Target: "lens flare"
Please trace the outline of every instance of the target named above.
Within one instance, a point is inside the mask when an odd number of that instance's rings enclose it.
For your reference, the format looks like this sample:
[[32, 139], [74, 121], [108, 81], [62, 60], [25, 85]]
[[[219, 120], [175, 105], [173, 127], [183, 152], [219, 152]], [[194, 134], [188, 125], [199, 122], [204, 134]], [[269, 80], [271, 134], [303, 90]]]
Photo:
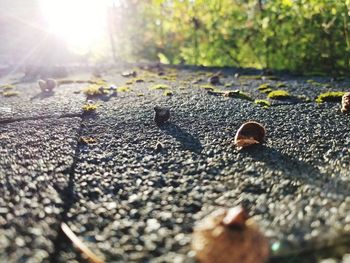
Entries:
[[102, 37], [106, 34], [107, 12], [107, 5], [106, 1], [96, 0], [41, 0], [40, 5], [45, 19], [48, 25], [48, 30], [53, 34], [65, 41], [68, 47], [79, 53], [86, 53], [96, 46], [99, 42], [103, 41]]

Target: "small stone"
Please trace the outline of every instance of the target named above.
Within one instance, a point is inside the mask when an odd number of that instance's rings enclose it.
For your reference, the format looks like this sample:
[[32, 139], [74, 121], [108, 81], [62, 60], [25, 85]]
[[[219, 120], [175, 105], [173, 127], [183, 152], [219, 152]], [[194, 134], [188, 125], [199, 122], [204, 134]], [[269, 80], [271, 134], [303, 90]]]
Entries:
[[170, 119], [170, 109], [166, 108], [158, 107], [160, 106], [155, 106], [154, 109], [155, 113], [154, 116], [154, 120], [158, 126], [166, 122]]

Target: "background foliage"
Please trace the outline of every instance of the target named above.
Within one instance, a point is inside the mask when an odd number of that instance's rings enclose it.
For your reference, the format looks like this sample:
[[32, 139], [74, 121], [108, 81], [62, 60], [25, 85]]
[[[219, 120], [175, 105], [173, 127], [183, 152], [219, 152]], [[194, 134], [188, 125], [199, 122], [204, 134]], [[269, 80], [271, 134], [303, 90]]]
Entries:
[[117, 54], [127, 54], [132, 57], [150, 60], [160, 59], [163, 63], [184, 63], [209, 66], [235, 66], [282, 69], [294, 71], [321, 72], [349, 72], [350, 46], [349, 33], [349, 16], [350, 0], [174, 0], [124, 0], [119, 2], [111, 11], [111, 18], [113, 22], [112, 32], [116, 40]]

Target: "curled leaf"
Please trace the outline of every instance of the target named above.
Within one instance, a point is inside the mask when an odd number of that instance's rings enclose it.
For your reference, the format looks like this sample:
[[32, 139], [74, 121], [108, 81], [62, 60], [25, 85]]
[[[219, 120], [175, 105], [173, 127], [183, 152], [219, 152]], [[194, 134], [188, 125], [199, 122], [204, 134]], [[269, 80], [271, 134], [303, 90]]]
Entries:
[[234, 145], [240, 148], [244, 148], [253, 145], [257, 144], [262, 143], [265, 141], [266, 131], [263, 125], [257, 122], [251, 121], [244, 123], [238, 130], [235, 136], [234, 143]]
[[350, 112], [350, 92], [345, 94], [342, 97], [342, 106], [341, 111], [344, 113]]

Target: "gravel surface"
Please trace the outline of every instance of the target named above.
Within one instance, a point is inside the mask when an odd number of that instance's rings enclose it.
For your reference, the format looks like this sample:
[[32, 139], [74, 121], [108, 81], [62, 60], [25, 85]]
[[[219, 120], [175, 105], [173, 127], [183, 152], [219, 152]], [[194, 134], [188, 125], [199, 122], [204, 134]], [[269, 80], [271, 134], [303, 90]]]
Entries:
[[[321, 258], [331, 257], [334, 262], [347, 262], [346, 257], [350, 252], [349, 245], [339, 246], [343, 243], [350, 244], [350, 180], [348, 168], [350, 163], [350, 117], [341, 113], [339, 103], [327, 103], [321, 104], [290, 101], [271, 101], [274, 106], [266, 109], [246, 100], [210, 95], [200, 85], [207, 85], [206, 80], [210, 74], [200, 68], [185, 70], [166, 69], [161, 76], [138, 70], [140, 81], [128, 84], [131, 78], [120, 77], [121, 70], [106, 72], [103, 78], [118, 87], [128, 85], [130, 91], [93, 99], [99, 106], [95, 114], [86, 114], [82, 117], [81, 136], [92, 139], [90, 144], [79, 142], [75, 161], [71, 172], [73, 200], [64, 214], [63, 219], [79, 237], [98, 255], [110, 262], [194, 262], [194, 253], [190, 250], [191, 234], [194, 223], [219, 207], [230, 207], [241, 203], [250, 209], [250, 213], [270, 240], [275, 262], [321, 262]], [[227, 69], [222, 71], [227, 77], [221, 79], [222, 84], [235, 83], [228, 88], [221, 85], [215, 87], [224, 90], [233, 90], [239, 88], [255, 98], [267, 98], [256, 89], [263, 83], [285, 82], [288, 87], [282, 88], [295, 95], [304, 95], [314, 100], [319, 93], [330, 90], [347, 90], [348, 81], [330, 82], [326, 79], [314, 79], [318, 82], [333, 85], [329, 86], [311, 84], [304, 78], [283, 77], [277, 81], [256, 80], [233, 77], [235, 70]], [[255, 120], [265, 125], [267, 130], [267, 143], [247, 150], [239, 151], [232, 146], [235, 132], [242, 123], [249, 120]], [[66, 239], [53, 254], [62, 262], [83, 260]], [[172, 116], [169, 123], [159, 126], [153, 122], [154, 106], [170, 107]], [[173, 96], [165, 96], [163, 89], [155, 89], [154, 84], [167, 84]], [[322, 254], [319, 249], [329, 246], [336, 247]], [[200, 84], [191, 84], [194, 79], [202, 78]], [[35, 122], [22, 122], [34, 129]], [[79, 97], [71, 111], [84, 99]], [[58, 133], [62, 130], [68, 125], [61, 125]], [[55, 220], [61, 220], [58, 214]]]
[[[79, 115], [81, 111], [81, 108], [85, 100], [85, 96], [81, 93], [81, 84], [76, 84], [62, 85], [54, 89], [53, 93], [42, 93], [39, 88], [38, 84], [36, 82], [26, 83], [15, 84], [13, 89], [8, 91], [18, 92], [18, 95], [9, 97], [5, 97], [0, 93], [1, 102], [0, 107], [0, 122], [16, 119], [32, 119], [46, 117], [63, 117], [66, 115]], [[0, 84], [8, 84], [8, 82], [3, 82]]]
[[16, 122], [0, 126], [0, 249], [0, 262], [42, 262], [48, 259], [54, 248], [53, 241], [56, 237], [62, 211], [64, 206], [64, 196], [69, 182], [68, 171], [72, 164], [76, 146], [78, 128], [80, 123], [78, 118], [70, 119], [52, 119], [21, 122]]

